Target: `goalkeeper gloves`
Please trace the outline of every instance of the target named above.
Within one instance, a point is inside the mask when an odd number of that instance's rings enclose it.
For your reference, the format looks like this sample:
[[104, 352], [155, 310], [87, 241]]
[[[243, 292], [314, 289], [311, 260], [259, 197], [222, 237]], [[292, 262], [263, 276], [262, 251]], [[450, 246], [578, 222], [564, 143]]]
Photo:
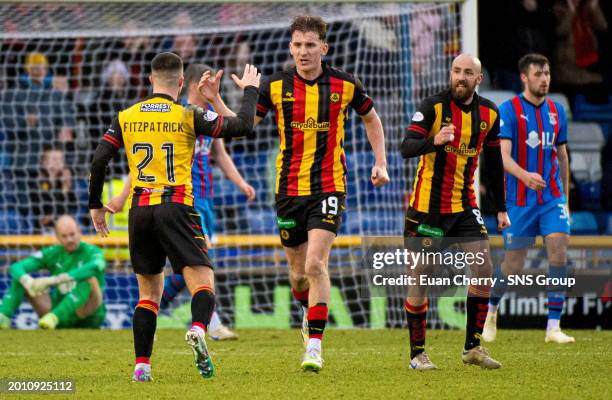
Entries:
[[32, 276], [28, 274], [24, 274], [19, 278], [19, 282], [23, 287], [27, 293], [29, 297], [34, 297], [38, 294], [33, 290], [33, 284], [35, 280]]
[[68, 274], [64, 273], [56, 276], [42, 277], [34, 279], [31, 285], [31, 290], [37, 295], [44, 293], [49, 287], [61, 285], [58, 289], [60, 290], [60, 293], [64, 294], [70, 291], [74, 287], [73, 280]]

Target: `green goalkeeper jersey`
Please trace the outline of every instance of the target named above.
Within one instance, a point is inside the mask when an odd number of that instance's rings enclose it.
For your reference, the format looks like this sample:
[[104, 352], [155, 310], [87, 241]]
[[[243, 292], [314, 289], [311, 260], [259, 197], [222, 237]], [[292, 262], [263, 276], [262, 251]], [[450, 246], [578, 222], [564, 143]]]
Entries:
[[67, 252], [62, 245], [55, 245], [44, 248], [32, 255], [14, 264], [10, 268], [10, 273], [13, 279], [17, 280], [27, 273], [42, 270], [47, 270], [51, 275], [56, 276], [65, 273], [69, 275], [73, 280], [77, 282], [94, 277], [98, 280], [99, 286], [103, 291], [105, 285], [104, 274], [106, 263], [103, 252], [99, 247], [81, 241], [78, 248], [73, 252]]

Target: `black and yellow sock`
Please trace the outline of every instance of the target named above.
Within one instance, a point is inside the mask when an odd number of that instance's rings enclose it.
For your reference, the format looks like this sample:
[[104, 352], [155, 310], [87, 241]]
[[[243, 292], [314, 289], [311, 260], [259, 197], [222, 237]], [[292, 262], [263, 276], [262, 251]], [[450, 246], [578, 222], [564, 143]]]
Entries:
[[213, 288], [207, 285], [204, 285], [197, 288], [194, 292], [191, 303], [192, 324], [202, 327], [208, 327], [215, 307], [215, 293]]
[[159, 310], [159, 306], [155, 302], [148, 300], [140, 300], [137, 305], [133, 317], [133, 329], [136, 363], [144, 363], [149, 364], [149, 358], [151, 357], [157, 320], [157, 314]]
[[468, 289], [468, 296], [466, 302], [466, 308], [467, 318], [466, 331], [465, 350], [469, 350], [480, 345], [480, 341], [488, 311], [490, 287], [486, 286], [470, 286]]
[[428, 304], [427, 300], [424, 304], [417, 306], [413, 306], [406, 299], [405, 306], [405, 310], [407, 315], [410, 338], [410, 359], [425, 351], [426, 327], [426, 319]]

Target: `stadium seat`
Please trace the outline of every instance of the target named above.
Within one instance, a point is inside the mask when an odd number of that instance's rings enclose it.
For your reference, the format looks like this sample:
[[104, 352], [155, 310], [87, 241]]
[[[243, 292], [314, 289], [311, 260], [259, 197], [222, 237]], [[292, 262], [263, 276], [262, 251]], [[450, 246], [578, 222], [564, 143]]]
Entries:
[[568, 139], [571, 156], [571, 161], [570, 168], [577, 182], [581, 195], [581, 199], [585, 207], [597, 209], [600, 203], [602, 171], [601, 166], [601, 150], [605, 143], [603, 134], [600, 125], [596, 123], [570, 122], [568, 125]]
[[605, 232], [602, 232], [607, 235], [612, 235], [612, 212], [608, 212], [610, 213], [607, 213], [607, 218]]
[[612, 122], [612, 96], [609, 96], [607, 102], [603, 104], [595, 104], [589, 103], [584, 95], [577, 95], [574, 101], [574, 120], [605, 122]]
[[598, 228], [597, 221], [593, 213], [584, 211], [576, 211], [571, 213], [571, 228], [572, 234], [579, 235], [595, 235], [599, 233]]
[[479, 91], [479, 95], [488, 99], [492, 101], [498, 106], [502, 104], [505, 101], [511, 98], [516, 95], [512, 91], [496, 90], [484, 91], [484, 90], [480, 92]]

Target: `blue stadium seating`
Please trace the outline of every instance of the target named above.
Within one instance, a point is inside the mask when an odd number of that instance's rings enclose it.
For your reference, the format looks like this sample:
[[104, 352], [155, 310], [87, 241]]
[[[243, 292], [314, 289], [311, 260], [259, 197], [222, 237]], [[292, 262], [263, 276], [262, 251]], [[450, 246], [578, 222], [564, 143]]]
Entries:
[[612, 122], [612, 96], [609, 97], [607, 102], [603, 104], [595, 104], [589, 103], [584, 95], [577, 95], [574, 101], [574, 120], [605, 122]]
[[594, 214], [590, 212], [584, 211], [575, 211], [571, 213], [571, 228], [572, 234], [577, 235], [595, 235], [599, 234], [599, 230], [598, 226], [597, 221]]

